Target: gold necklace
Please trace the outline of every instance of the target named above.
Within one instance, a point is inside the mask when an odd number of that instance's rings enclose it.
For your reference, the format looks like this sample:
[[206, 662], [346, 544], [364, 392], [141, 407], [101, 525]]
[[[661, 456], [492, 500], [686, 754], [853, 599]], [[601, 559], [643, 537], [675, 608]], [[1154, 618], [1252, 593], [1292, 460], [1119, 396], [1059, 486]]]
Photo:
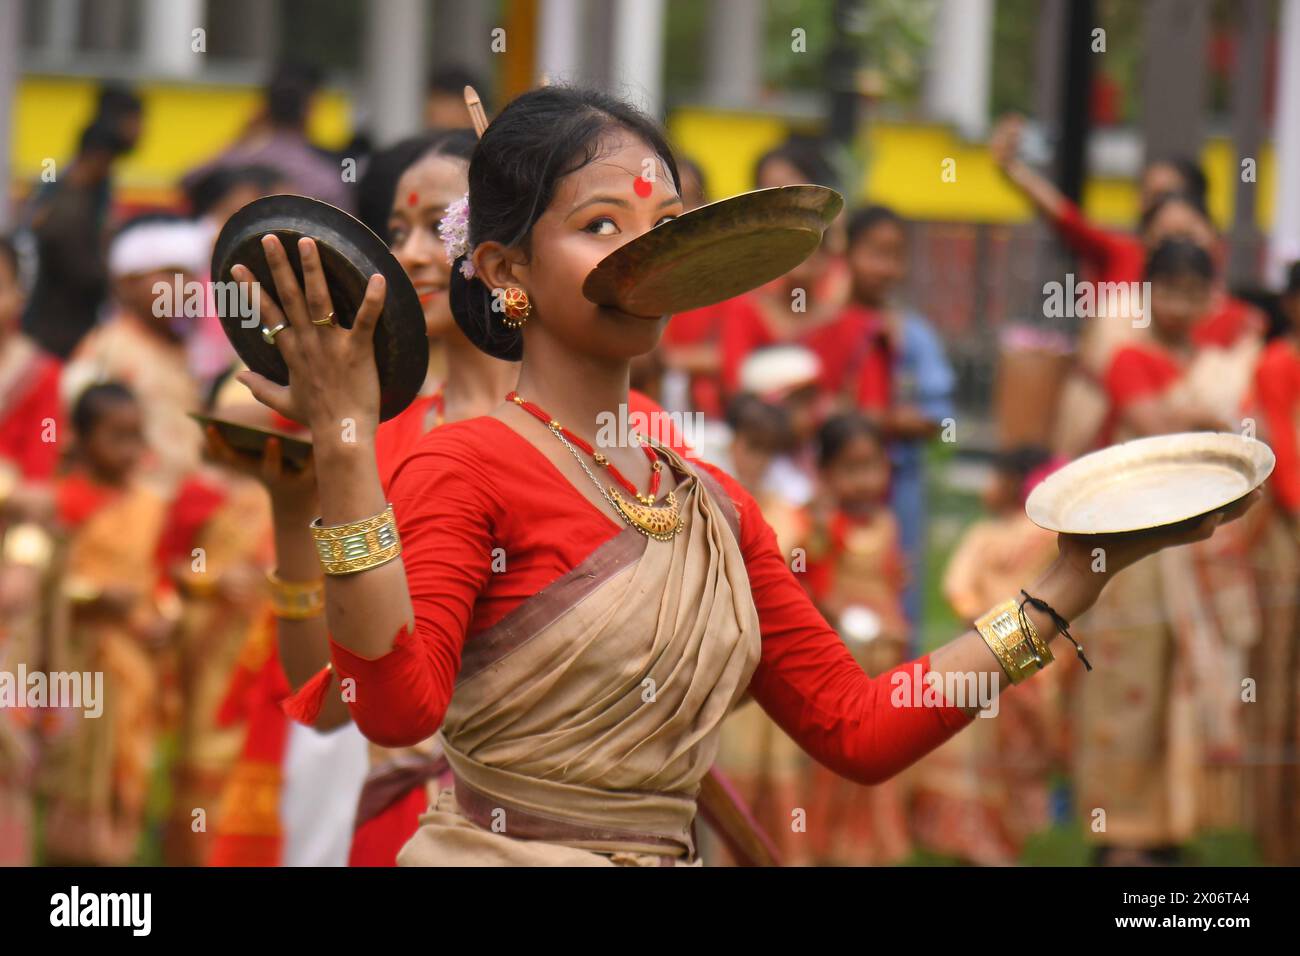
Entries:
[[684, 523], [674, 491], [668, 491], [663, 506], [657, 506], [628, 501], [613, 484], [605, 488], [587, 466], [575, 446], [567, 439], [559, 428], [548, 423], [548, 428], [570, 451], [588, 477], [625, 522], [644, 535], [659, 541], [670, 541], [683, 529]]
[[[541, 421], [569, 450], [584, 472], [623, 521], [641, 533], [656, 540], [669, 541], [685, 527], [675, 493], [671, 490], [666, 496], [664, 505], [656, 506], [654, 501], [663, 467], [650, 446], [638, 435], [633, 435], [652, 463], [652, 477], [649, 491], [644, 495], [637, 492], [606, 457], [575, 435], [570, 439], [562, 425], [540, 408], [512, 391], [506, 397]], [[620, 482], [627, 484], [636, 501], [628, 501], [613, 484], [605, 487], [589, 469], [575, 444], [580, 444], [596, 463], [610, 471]]]

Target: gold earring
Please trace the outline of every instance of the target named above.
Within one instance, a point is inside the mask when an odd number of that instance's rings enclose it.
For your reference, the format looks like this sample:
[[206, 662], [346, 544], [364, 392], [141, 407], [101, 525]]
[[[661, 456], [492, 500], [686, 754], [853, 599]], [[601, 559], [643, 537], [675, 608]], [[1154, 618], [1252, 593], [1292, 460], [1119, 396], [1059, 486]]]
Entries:
[[521, 287], [507, 287], [502, 294], [502, 299], [504, 314], [503, 321], [506, 326], [513, 329], [518, 329], [525, 324], [532, 311], [532, 305], [527, 294]]

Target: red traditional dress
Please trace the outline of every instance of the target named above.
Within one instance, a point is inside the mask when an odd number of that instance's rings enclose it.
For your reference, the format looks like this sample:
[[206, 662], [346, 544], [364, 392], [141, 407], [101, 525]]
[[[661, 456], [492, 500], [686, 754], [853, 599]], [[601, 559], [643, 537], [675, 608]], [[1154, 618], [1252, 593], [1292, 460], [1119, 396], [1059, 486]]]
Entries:
[[[416, 630], [398, 634], [390, 654], [368, 661], [332, 643], [334, 673], [357, 682], [352, 714], [365, 736], [386, 745], [405, 746], [428, 737], [439, 729], [463, 665], [476, 672], [508, 635], [501, 622], [558, 582], [580, 581], [574, 570], [586, 562], [628, 561], [622, 550], [645, 544], [641, 536], [596, 510], [532, 444], [496, 418], [485, 417], [447, 426], [424, 438], [395, 475], [391, 496], [404, 539], [404, 557], [416, 620]], [[902, 708], [891, 706], [889, 674], [870, 679], [819, 614], [786, 563], [756, 503], [733, 479], [708, 464], [683, 465], [702, 482], [690, 491], [735, 519], [729, 530], [742, 561], [752, 604], [735, 606], [736, 613], [754, 614], [762, 637], [754, 670], [744, 686], [783, 729], [826, 766], [866, 784], [885, 779], [965, 726], [969, 719], [954, 707]], [[499, 546], [509, 557], [509, 573], [492, 573], [491, 554]], [[448, 809], [441, 798], [434, 818], [447, 819]], [[517, 508], [520, 500], [546, 504], [545, 508]], [[468, 798], [458, 779], [456, 799]], [[929, 665], [927, 656], [918, 662], [922, 675]], [[474, 640], [491, 630], [493, 639]]]
[[[248, 731], [243, 754], [227, 790], [223, 808], [222, 832], [217, 836], [212, 865], [279, 866], [283, 834], [278, 812], [289, 720], [281, 706], [291, 691], [276, 654], [274, 619], [268, 615], [268, 623], [251, 635], [222, 710], [226, 722], [248, 719]], [[372, 773], [361, 793], [348, 865], [365, 866], [393, 866], [397, 852], [416, 830], [419, 816], [429, 805], [428, 787], [447, 771], [430, 742], [421, 742], [410, 747], [386, 748], [372, 746]], [[377, 465], [386, 492], [395, 472], [425, 434], [442, 423], [442, 389], [420, 396], [397, 416], [380, 425], [375, 438]], [[641, 393], [632, 391], [629, 396], [629, 418], [663, 413], [663, 409]], [[677, 447], [681, 446], [681, 434], [668, 422]]]
[[[662, 343], [667, 349], [707, 346], [720, 347], [721, 335], [725, 317], [730, 306], [730, 300], [718, 304], [673, 315], [663, 333]], [[691, 375], [690, 386], [690, 395], [693, 408], [711, 418], [721, 418], [725, 411], [719, 375]]]
[[[1057, 414], [1059, 450], [1069, 455], [1078, 454], [1097, 443], [1099, 433], [1107, 432], [1107, 387], [1103, 381], [1113, 359], [1124, 346], [1149, 340], [1149, 314], [1141, 319], [1121, 314], [1084, 320], [1077, 348], [1078, 367], [1065, 387]], [[1124, 283], [1137, 290], [1144, 280], [1147, 251], [1138, 236], [1098, 228], [1084, 217], [1078, 206], [1067, 201], [1053, 225], [1067, 245], [1079, 256], [1086, 278], [1095, 283]], [[1191, 341], [1198, 347], [1215, 346], [1225, 349], [1235, 348], [1247, 338], [1260, 339], [1265, 321], [1257, 309], [1219, 289], [1209, 309], [1192, 330]]]
[[0, 354], [0, 459], [12, 462], [26, 481], [37, 481], [49, 478], [55, 470], [61, 446], [57, 440], [62, 418], [58, 386], [61, 370], [59, 361], [40, 350], [30, 339], [14, 335]]
[[746, 358], [756, 350], [782, 344], [801, 344], [816, 354], [822, 365], [821, 387], [825, 394], [865, 409], [882, 410], [888, 406], [891, 384], [892, 350], [881, 315], [874, 310], [852, 303], [843, 306], [828, 319], [810, 321], [809, 326], [792, 337], [779, 334], [764, 316], [765, 309], [777, 307], [754, 293], [728, 301], [723, 315], [722, 332], [722, 381], [725, 394], [733, 394], [740, 388], [740, 370]]
[[[404, 748], [371, 747], [372, 772], [361, 794], [349, 862], [351, 866], [394, 866], [398, 851], [416, 831], [419, 817], [431, 803], [430, 790], [447, 784], [450, 771], [435, 740]], [[427, 396], [421, 396], [397, 417], [381, 425], [376, 436], [376, 449], [381, 481], [388, 490], [395, 472], [427, 432], [442, 424], [442, 390]], [[665, 413], [662, 407], [634, 389], [629, 394], [628, 419]], [[682, 438], [669, 419], [670, 445], [681, 448]]]

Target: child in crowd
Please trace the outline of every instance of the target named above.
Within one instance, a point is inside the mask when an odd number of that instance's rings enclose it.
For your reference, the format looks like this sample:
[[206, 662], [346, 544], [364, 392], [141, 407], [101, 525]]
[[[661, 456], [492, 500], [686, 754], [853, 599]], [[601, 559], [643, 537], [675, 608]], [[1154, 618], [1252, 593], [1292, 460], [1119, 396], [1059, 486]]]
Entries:
[[61, 707], [51, 724], [41, 771], [48, 800], [44, 816], [44, 846], [50, 863], [125, 865], [135, 860], [145, 817], [148, 786], [156, 754], [160, 684], [156, 654], [166, 643], [180, 609], [158, 597], [160, 576], [155, 556], [166, 514], [165, 502], [134, 477], [145, 450], [143, 410], [133, 393], [119, 383], [105, 383], [87, 387], [73, 407], [74, 444], [67, 474], [57, 480], [54, 491], [56, 520], [65, 540], [63, 587], [52, 611], [56, 623], [48, 632], [44, 668], [53, 672], [104, 675], [92, 706], [85, 687], [80, 707]]
[[876, 421], [888, 445], [892, 468], [891, 504], [898, 523], [910, 581], [904, 595], [904, 605], [915, 634], [921, 633], [927, 508], [924, 463], [926, 445], [955, 420], [951, 400], [956, 380], [939, 337], [923, 315], [896, 305], [897, 293], [907, 274], [907, 237], [904, 220], [887, 207], [875, 205], [858, 210], [848, 218], [847, 260], [852, 284], [851, 300], [813, 344], [826, 370], [826, 386], [838, 395], [843, 405], [864, 410]]
[[[817, 439], [820, 494], [804, 511], [802, 563], [797, 549], [792, 567], [826, 618], [837, 630], [864, 670], [875, 676], [902, 662], [909, 637], [902, 601], [906, 578], [897, 524], [889, 508], [890, 466], [886, 447], [876, 426], [862, 413], [850, 412], [831, 417], [820, 429]], [[899, 862], [911, 851], [903, 796], [908, 786], [906, 775], [869, 788], [852, 783], [815, 764], [805, 775], [808, 840], [816, 864], [871, 865]]]

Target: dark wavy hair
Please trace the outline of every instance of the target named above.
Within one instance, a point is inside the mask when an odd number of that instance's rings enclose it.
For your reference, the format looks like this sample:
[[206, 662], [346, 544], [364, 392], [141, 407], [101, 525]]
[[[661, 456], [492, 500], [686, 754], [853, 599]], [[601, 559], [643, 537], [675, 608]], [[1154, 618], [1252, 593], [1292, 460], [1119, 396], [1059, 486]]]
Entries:
[[1166, 239], [1148, 257], [1145, 269], [1146, 281], [1153, 281], [1193, 277], [1209, 282], [1214, 279], [1214, 265], [1210, 254], [1197, 244], [1183, 239]]
[[74, 431], [83, 439], [88, 436], [102, 419], [108, 410], [117, 406], [137, 403], [137, 398], [134, 392], [123, 383], [116, 381], [109, 381], [89, 385], [80, 392], [73, 405], [70, 416]]
[[888, 223], [896, 226], [906, 234], [906, 225], [904, 219], [891, 208], [880, 204], [872, 204], [856, 210], [849, 216], [846, 226], [846, 243], [850, 248], [863, 236], [878, 225]]
[[[549, 206], [559, 181], [599, 158], [605, 135], [621, 129], [644, 141], [663, 160], [677, 186], [679, 176], [674, 154], [660, 126], [643, 112], [615, 97], [599, 91], [567, 86], [547, 86], [524, 93], [509, 103], [487, 128], [473, 153], [469, 170], [469, 248], [489, 240], [528, 250], [531, 229]], [[507, 328], [492, 307], [492, 291], [478, 278], [467, 280], [461, 275], [459, 258], [452, 268], [450, 298], [453, 315], [467, 338], [482, 350], [496, 358], [519, 361], [523, 348], [521, 332]]]
[[859, 410], [851, 410], [834, 415], [825, 421], [818, 431], [815, 443], [818, 467], [823, 470], [831, 466], [839, 457], [850, 442], [859, 437], [865, 438], [883, 448], [883, 434], [875, 423]]

